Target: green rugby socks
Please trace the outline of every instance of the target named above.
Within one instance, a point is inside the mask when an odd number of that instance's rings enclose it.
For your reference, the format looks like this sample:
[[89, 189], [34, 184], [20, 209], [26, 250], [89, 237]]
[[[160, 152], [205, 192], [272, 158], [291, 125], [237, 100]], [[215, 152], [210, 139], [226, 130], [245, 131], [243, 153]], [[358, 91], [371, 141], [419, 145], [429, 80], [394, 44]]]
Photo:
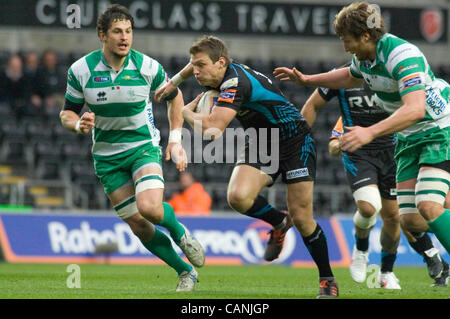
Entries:
[[179, 276], [183, 271], [191, 272], [192, 266], [183, 261], [173, 248], [172, 244], [169, 238], [161, 231], [155, 227], [155, 233], [153, 239], [146, 243], [142, 242], [143, 245], [152, 253], [158, 257], [171, 267], [176, 270]]
[[175, 213], [172, 207], [169, 203], [163, 201], [164, 215], [162, 222], [158, 225], [162, 226], [168, 230], [170, 234], [170, 235], [175, 242], [175, 243], [179, 244], [181, 237], [184, 235], [185, 231], [184, 227], [180, 224], [176, 218]]
[[435, 235], [440, 242], [444, 247], [449, 254], [450, 252], [450, 210], [446, 209], [443, 214], [434, 220], [430, 222], [426, 222], [431, 230]]

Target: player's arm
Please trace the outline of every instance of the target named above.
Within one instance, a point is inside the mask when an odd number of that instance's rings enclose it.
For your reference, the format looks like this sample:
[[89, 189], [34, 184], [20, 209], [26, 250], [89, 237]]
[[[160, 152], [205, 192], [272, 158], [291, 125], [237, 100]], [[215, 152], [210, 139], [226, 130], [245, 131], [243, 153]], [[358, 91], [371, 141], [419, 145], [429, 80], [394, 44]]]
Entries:
[[167, 82], [164, 86], [160, 88], [155, 92], [154, 97], [156, 102], [159, 102], [166, 97], [178, 87], [183, 81], [187, 79], [193, 75], [193, 66], [189, 62], [185, 67]]
[[181, 112], [184, 105], [183, 96], [181, 91], [177, 87], [178, 93], [171, 99], [166, 101], [167, 103], [167, 111], [170, 130], [181, 130], [184, 121]]
[[203, 94], [199, 94], [195, 99], [184, 107], [182, 112], [183, 116], [186, 121], [194, 130], [196, 132], [202, 135], [206, 139], [213, 140], [220, 137], [226, 128], [236, 115], [238, 113], [234, 109], [226, 107], [215, 106], [212, 110], [210, 114], [203, 114], [194, 112], [195, 109], [202, 95]]
[[65, 109], [60, 112], [59, 117], [60, 115], [61, 124], [66, 128], [70, 130], [79, 134], [84, 134], [88, 133], [91, 128], [95, 126], [95, 117], [94, 113], [89, 112], [85, 112], [81, 117], [74, 111], [67, 109]]
[[297, 70], [295, 67], [291, 69], [284, 67], [277, 67], [273, 73], [278, 80], [283, 81], [291, 81], [300, 85], [307, 86], [325, 87], [332, 89], [338, 89], [356, 87], [362, 85], [364, 81], [362, 78], [355, 77], [350, 71], [350, 67], [342, 68], [323, 73], [311, 75], [306, 75]]
[[85, 103], [83, 91], [79, 81], [76, 77], [71, 68], [68, 71], [66, 92], [63, 110], [59, 114], [62, 126], [70, 130], [79, 134], [84, 134], [89, 132], [90, 128], [95, 125], [95, 113], [85, 112], [80, 118], [79, 115]]
[[421, 89], [406, 93], [402, 98], [403, 105], [389, 117], [369, 127], [361, 127], [357, 126], [353, 127], [345, 127], [349, 132], [344, 134], [341, 143], [342, 150], [352, 152], [362, 146], [371, 142], [375, 138], [384, 135], [395, 133], [403, 130], [425, 117], [425, 90]]
[[305, 119], [310, 127], [314, 124], [316, 119], [317, 113], [320, 109], [326, 105], [327, 102], [319, 93], [317, 88], [307, 100], [302, 108], [301, 113], [302, 115]]
[[181, 113], [184, 103], [182, 92], [177, 88], [175, 89], [178, 91], [174, 91], [176, 95], [170, 93], [171, 99], [166, 99], [167, 105], [168, 118], [170, 130], [168, 142], [168, 145], [166, 149], [166, 162], [172, 158], [173, 158], [179, 171], [184, 171], [187, 166], [187, 155], [184, 149], [181, 144], [182, 139], [182, 135], [181, 131], [184, 120]]

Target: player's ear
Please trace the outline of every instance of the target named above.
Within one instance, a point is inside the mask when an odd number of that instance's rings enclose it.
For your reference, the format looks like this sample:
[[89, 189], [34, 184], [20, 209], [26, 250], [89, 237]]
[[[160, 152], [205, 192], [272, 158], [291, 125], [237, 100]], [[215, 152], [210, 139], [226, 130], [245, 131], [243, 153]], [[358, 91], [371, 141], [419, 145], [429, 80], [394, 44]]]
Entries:
[[98, 32], [98, 36], [101, 42], [103, 43], [105, 42], [106, 34], [104, 32], [100, 31]]
[[362, 34], [361, 37], [364, 41], [364, 42], [368, 42], [371, 41], [371, 37], [369, 33], [365, 32], [367, 33]]
[[225, 67], [226, 65], [226, 59], [224, 57], [220, 57], [218, 61], [219, 61], [221, 67]]

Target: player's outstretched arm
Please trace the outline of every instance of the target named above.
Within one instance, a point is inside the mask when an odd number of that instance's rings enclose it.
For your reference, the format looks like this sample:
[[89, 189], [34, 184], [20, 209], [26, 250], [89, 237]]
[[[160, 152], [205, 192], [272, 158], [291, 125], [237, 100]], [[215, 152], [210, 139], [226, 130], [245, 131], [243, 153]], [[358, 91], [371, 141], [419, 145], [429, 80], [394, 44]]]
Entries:
[[164, 86], [160, 88], [155, 92], [154, 97], [156, 102], [160, 102], [167, 96], [185, 80], [192, 76], [193, 74], [193, 67], [189, 62], [185, 67], [167, 82]]
[[74, 111], [68, 110], [64, 110], [60, 112], [60, 119], [63, 126], [68, 129], [79, 134], [84, 134], [88, 133], [91, 128], [95, 126], [95, 114], [91, 112], [85, 112], [80, 118]]
[[275, 77], [281, 81], [291, 81], [300, 85], [307, 86], [325, 87], [332, 89], [338, 89], [356, 87], [362, 85], [363, 79], [356, 78], [351, 75], [349, 67], [337, 69], [329, 72], [311, 75], [306, 75], [296, 69], [295, 67], [291, 69], [284, 67], [279, 67], [274, 69], [273, 73]]

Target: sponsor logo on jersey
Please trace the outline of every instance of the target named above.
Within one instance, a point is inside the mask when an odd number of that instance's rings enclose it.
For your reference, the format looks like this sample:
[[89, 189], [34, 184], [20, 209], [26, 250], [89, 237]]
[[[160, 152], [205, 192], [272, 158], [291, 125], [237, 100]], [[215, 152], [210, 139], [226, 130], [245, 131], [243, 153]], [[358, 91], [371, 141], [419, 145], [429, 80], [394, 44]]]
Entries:
[[236, 77], [229, 79], [222, 83], [220, 87], [220, 90], [224, 90], [228, 89], [232, 87], [237, 87], [238, 85], [238, 78]]
[[422, 80], [420, 74], [413, 74], [409, 76], [408, 76], [403, 79], [402, 80], [404, 88], [405, 89], [409, 88], [422, 83]]
[[136, 100], [136, 96], [134, 90], [130, 89], [126, 92], [127, 94], [127, 100], [130, 101], [134, 101]]
[[140, 78], [137, 76], [132, 76], [134, 77], [127, 75], [122, 77], [124, 78], [122, 79], [129, 80], [135, 80]]
[[437, 116], [441, 114], [445, 109], [447, 105], [446, 101], [445, 101], [441, 95], [431, 88], [426, 91], [426, 104], [432, 109], [433, 113]]
[[222, 102], [233, 103], [236, 94], [236, 90], [234, 89], [226, 89], [220, 93], [217, 100], [218, 102]]
[[107, 92], [101, 91], [97, 93], [97, 102], [103, 102], [107, 100], [106, 93]]
[[418, 68], [419, 66], [418, 64], [415, 64], [405, 67], [402, 65], [399, 66], [398, 70], [398, 74], [400, 74], [406, 71], [411, 69]]
[[333, 129], [332, 132], [332, 137], [340, 137], [342, 134], [343, 133], [337, 130]]
[[108, 76], [97, 76], [93, 78], [93, 81], [97, 83], [107, 82], [111, 80], [112, 79]]
[[308, 176], [309, 174], [308, 168], [306, 167], [304, 168], [297, 169], [289, 171], [288, 170], [286, 177], [288, 180], [297, 178], [302, 177]]

